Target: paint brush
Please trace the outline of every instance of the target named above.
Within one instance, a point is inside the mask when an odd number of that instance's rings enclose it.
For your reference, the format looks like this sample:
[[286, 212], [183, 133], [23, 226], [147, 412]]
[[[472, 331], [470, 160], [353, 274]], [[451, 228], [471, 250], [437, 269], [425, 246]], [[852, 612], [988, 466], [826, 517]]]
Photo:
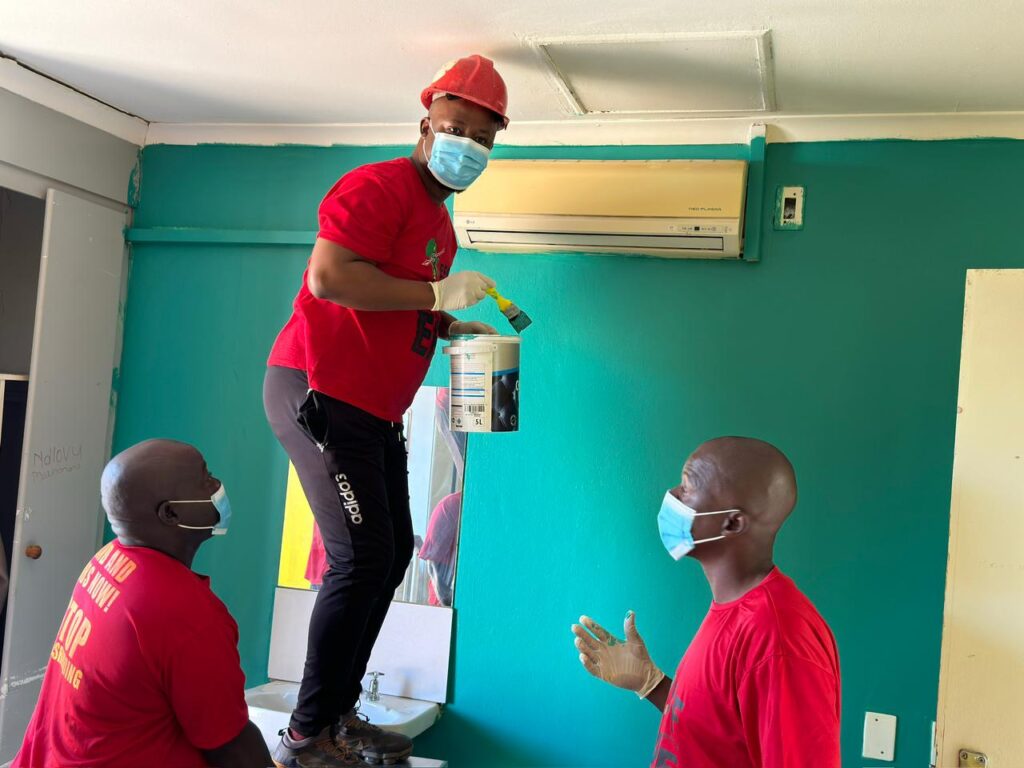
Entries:
[[509, 300], [499, 294], [495, 288], [491, 288], [486, 291], [488, 295], [495, 299], [502, 314], [506, 317], [517, 334], [526, 329], [532, 322], [531, 318], [516, 305]]

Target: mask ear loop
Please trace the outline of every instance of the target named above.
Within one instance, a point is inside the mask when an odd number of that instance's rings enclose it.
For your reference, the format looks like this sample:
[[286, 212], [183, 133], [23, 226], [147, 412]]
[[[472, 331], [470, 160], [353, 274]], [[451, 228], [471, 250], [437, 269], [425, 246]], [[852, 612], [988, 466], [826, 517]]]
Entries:
[[724, 535], [720, 535], [720, 536], [698, 540], [693, 540], [693, 545], [695, 546], [699, 544], [707, 543], [723, 539], [726, 537]]
[[[699, 513], [695, 513], [695, 517], [720, 514], [725, 514], [742, 511], [739, 509], [729, 509], [727, 510], [723, 510]], [[712, 542], [726, 538], [724, 534], [719, 536], [700, 540], [696, 540], [693, 542], [694, 546], [699, 544]]]
[[[177, 527], [190, 530], [212, 530], [216, 528], [217, 524], [210, 526], [192, 526], [179, 523], [178, 522]], [[166, 502], [169, 504], [204, 503], [212, 504], [216, 510], [216, 507], [211, 500], [175, 500]], [[220, 513], [218, 509], [218, 525], [220, 521]]]

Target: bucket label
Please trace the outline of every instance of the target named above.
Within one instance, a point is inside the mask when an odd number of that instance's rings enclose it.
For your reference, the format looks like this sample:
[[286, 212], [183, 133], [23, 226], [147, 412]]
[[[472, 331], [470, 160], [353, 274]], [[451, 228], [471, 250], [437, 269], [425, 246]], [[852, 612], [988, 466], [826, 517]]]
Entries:
[[451, 427], [453, 431], [468, 432], [491, 432], [493, 357], [490, 347], [484, 350], [451, 356]]

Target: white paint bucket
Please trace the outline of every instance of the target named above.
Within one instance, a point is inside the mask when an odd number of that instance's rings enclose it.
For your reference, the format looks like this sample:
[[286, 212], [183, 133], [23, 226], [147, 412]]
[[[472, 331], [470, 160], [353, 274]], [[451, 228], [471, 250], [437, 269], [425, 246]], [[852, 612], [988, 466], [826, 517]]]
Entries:
[[520, 338], [516, 336], [482, 335], [455, 336], [444, 350], [444, 354], [450, 356], [450, 421], [452, 430], [460, 432], [518, 432], [519, 419]]

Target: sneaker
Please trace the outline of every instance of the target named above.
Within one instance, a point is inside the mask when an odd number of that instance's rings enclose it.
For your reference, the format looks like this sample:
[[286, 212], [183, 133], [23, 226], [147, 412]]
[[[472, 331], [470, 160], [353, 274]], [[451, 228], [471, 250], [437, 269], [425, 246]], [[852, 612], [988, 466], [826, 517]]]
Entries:
[[281, 740], [273, 755], [274, 765], [278, 768], [373, 768], [369, 764], [363, 761], [356, 752], [334, 739], [332, 732], [338, 731], [336, 726], [324, 730], [318, 736], [297, 740], [291, 738], [287, 729], [280, 731]]
[[391, 765], [404, 761], [412, 754], [413, 742], [406, 736], [384, 730], [370, 723], [367, 718], [359, 713], [356, 708], [341, 717], [334, 733], [335, 740], [339, 745], [356, 753], [369, 763], [379, 765]]

